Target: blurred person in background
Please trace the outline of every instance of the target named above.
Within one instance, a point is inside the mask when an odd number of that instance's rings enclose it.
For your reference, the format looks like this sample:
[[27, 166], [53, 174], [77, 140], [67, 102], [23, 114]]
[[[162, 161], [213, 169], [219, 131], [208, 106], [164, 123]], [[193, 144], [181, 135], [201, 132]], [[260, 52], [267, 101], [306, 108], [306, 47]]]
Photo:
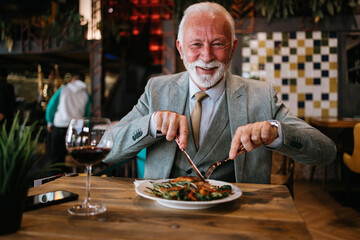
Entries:
[[7, 131], [9, 131], [14, 117], [14, 114], [16, 106], [16, 100], [13, 86], [7, 82], [7, 79], [8, 73], [6, 69], [0, 69], [0, 123], [1, 129], [6, 120], [6, 127]]
[[[77, 119], [85, 117], [90, 117], [90, 98], [83, 76], [79, 74], [74, 74], [70, 82], [57, 90], [48, 103], [46, 110], [46, 116], [47, 128], [50, 135], [50, 158], [53, 163], [64, 163], [65, 157], [67, 155], [67, 151], [65, 147], [65, 136], [70, 120], [73, 118]], [[62, 171], [66, 173], [67, 168], [63, 166]]]

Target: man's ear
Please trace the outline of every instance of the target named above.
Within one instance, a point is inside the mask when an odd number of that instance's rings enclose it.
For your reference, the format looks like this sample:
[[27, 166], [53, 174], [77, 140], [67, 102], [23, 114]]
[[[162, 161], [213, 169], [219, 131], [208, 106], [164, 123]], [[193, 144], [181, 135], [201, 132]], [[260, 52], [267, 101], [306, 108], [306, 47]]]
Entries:
[[233, 46], [232, 51], [230, 57], [231, 55], [230, 59], [234, 58], [233, 57], [238, 44], [238, 40], [239, 39], [235, 38], [233, 44]]
[[182, 50], [181, 45], [178, 39], [176, 42], [176, 46], [178, 51], [180, 55], [180, 58], [183, 59]]

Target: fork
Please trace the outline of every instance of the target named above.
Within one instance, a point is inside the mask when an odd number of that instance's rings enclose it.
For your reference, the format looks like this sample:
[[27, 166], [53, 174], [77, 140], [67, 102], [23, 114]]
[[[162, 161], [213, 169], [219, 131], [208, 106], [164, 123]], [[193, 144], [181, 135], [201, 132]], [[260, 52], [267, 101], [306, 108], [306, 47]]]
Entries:
[[[209, 179], [210, 175], [212, 174], [215, 169], [216, 169], [224, 163], [225, 163], [231, 160], [235, 160], [233, 159], [228, 158], [220, 161], [218, 161], [210, 165], [206, 172], [204, 176], [205, 179]], [[246, 151], [244, 147], [242, 145], [241, 147], [237, 154], [238, 155], [245, 151]]]

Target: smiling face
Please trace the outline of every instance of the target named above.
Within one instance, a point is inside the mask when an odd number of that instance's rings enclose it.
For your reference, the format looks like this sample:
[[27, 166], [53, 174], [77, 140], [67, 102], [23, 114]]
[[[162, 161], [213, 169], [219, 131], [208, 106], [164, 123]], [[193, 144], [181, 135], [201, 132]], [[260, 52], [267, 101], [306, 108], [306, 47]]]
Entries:
[[231, 30], [229, 24], [221, 14], [215, 14], [201, 13], [199, 14], [191, 14], [185, 22], [184, 27], [183, 40], [181, 45], [178, 39], [177, 42], [177, 47], [185, 66], [189, 73], [192, 80], [201, 90], [205, 90], [211, 88], [222, 79], [229, 66], [229, 64], [237, 45], [237, 39], [234, 40], [233, 44], [231, 44]]

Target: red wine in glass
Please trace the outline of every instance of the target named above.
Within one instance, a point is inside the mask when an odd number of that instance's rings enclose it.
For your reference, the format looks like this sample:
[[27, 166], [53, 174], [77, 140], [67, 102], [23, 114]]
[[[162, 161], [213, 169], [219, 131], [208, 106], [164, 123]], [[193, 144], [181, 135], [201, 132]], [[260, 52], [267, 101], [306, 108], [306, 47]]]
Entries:
[[106, 211], [106, 206], [101, 203], [94, 203], [90, 198], [90, 180], [92, 165], [98, 163], [105, 158], [110, 151], [113, 145], [113, 137], [111, 123], [109, 119], [105, 118], [85, 118], [81, 119], [71, 119], [70, 123], [67, 130], [65, 142], [68, 151], [78, 163], [86, 165], [86, 198], [82, 204], [78, 204], [69, 208], [68, 212], [73, 215], [82, 216], [89, 216], [98, 214]]
[[111, 149], [110, 148], [96, 147], [90, 146], [86, 146], [84, 147], [77, 147], [69, 148], [68, 152], [78, 163], [87, 165], [88, 164], [94, 165], [98, 163], [103, 159], [104, 159]]

